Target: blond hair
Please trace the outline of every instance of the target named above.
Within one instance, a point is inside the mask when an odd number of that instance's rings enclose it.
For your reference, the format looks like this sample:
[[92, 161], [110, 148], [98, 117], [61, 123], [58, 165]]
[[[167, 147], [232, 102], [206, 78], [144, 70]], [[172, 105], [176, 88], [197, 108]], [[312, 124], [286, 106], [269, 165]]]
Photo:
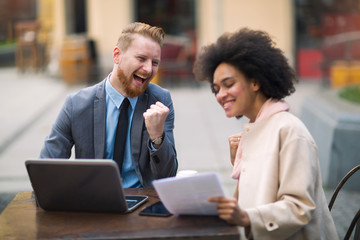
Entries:
[[121, 50], [126, 51], [131, 44], [134, 39], [134, 35], [137, 34], [150, 38], [156, 42], [161, 46], [162, 46], [165, 34], [165, 33], [162, 28], [148, 25], [148, 24], [143, 23], [139, 22], [134, 22], [125, 27], [118, 38], [117, 45]]

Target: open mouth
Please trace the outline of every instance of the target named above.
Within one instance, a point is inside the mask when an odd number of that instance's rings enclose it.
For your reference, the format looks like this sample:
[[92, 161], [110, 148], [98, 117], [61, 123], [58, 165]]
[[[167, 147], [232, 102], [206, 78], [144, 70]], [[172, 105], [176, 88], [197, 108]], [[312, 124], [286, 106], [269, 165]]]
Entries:
[[229, 110], [231, 107], [234, 101], [230, 100], [228, 100], [224, 102], [223, 102], [222, 106], [223, 104], [223, 109], [225, 110]]
[[135, 82], [137, 85], [142, 86], [150, 77], [151, 76], [139, 74], [134, 74], [134, 78]]

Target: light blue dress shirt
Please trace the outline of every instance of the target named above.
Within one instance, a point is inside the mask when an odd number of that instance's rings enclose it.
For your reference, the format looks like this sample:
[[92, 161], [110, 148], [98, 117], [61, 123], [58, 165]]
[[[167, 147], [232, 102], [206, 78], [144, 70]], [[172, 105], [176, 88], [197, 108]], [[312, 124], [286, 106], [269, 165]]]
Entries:
[[[125, 97], [121, 95], [118, 91], [116, 91], [110, 83], [109, 79], [110, 75], [109, 75], [106, 80], [105, 90], [106, 94], [106, 138], [105, 157], [108, 159], [113, 159], [115, 137], [118, 119], [120, 112], [120, 108], [121, 104]], [[142, 187], [134, 169], [131, 152], [130, 138], [131, 138], [130, 134], [131, 124], [135, 107], [138, 99], [138, 97], [133, 98], [128, 98], [130, 102], [129, 109], [128, 107], [129, 125], [127, 135], [124, 158], [121, 175], [123, 183], [123, 188], [133, 188]]]

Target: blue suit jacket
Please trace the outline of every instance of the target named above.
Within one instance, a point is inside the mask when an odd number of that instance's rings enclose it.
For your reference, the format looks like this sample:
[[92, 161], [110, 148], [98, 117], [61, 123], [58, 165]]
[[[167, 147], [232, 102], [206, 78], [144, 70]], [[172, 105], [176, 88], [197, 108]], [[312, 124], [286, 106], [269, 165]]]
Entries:
[[[154, 84], [150, 83], [147, 89], [143, 94], [139, 96], [134, 112], [131, 128], [131, 146], [133, 163], [137, 175], [141, 183], [145, 187], [152, 186], [151, 180], [168, 177], [175, 176], [177, 171], [178, 165], [173, 135], [174, 121], [174, 110], [170, 92]], [[106, 117], [105, 79], [103, 81], [93, 86], [83, 89], [76, 93], [68, 96], [52, 128], [50, 135], [46, 137], [45, 142], [40, 154], [40, 158], [70, 158], [72, 146], [75, 146], [75, 158], [90, 159], [102, 159], [105, 157]], [[143, 113], [153, 104], [157, 102], [158, 100], [168, 107], [170, 111], [165, 123], [164, 132], [165, 133], [163, 142], [160, 148], [156, 151], [152, 151], [150, 147], [150, 139], [144, 122]]]

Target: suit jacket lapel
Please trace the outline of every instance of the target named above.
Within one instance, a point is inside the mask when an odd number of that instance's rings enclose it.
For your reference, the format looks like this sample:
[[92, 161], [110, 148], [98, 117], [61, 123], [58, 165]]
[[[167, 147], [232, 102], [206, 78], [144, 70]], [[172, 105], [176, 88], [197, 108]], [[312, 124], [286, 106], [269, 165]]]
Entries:
[[105, 146], [106, 138], [106, 108], [105, 87], [105, 81], [102, 81], [98, 86], [97, 90], [96, 91], [96, 96], [94, 102], [94, 112], [93, 110], [94, 116], [93, 115], [94, 122], [94, 150], [95, 158], [99, 159], [103, 159], [104, 157]]
[[[140, 155], [142, 140], [142, 131], [144, 122], [143, 115], [147, 108], [148, 96], [148, 95], [145, 91], [145, 93], [139, 96], [138, 101], [136, 105], [133, 117], [131, 128], [131, 147], [134, 164], [138, 164], [138, 159]], [[135, 169], [137, 169], [136, 166]]]

